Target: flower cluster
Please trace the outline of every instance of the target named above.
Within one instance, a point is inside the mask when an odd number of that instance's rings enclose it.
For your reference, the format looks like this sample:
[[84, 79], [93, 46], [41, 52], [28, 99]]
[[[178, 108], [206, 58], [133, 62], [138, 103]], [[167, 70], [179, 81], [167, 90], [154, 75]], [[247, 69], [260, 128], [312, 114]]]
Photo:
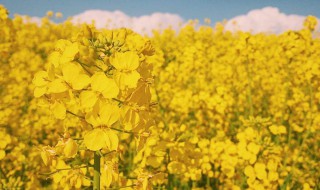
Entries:
[[155, 70], [156, 76], [154, 93], [159, 103], [159, 110], [155, 116], [157, 123], [158, 143], [145, 144], [154, 150], [149, 154], [145, 153], [141, 160], [152, 160], [148, 164], [154, 168], [168, 174], [166, 183], [167, 187], [177, 187], [181, 188], [190, 187], [224, 189], [310, 189], [319, 187], [319, 137], [319, 84], [320, 74], [318, 49], [320, 44], [319, 39], [312, 36], [316, 24], [315, 17], [309, 16], [305, 22], [305, 28], [299, 31], [288, 31], [278, 35], [260, 33], [255, 35], [241, 31], [233, 33], [224, 30], [222, 24], [217, 24], [214, 28], [207, 26], [203, 26], [196, 30], [192, 23], [184, 28], [177, 34], [173, 31], [168, 29], [162, 33], [155, 33], [152, 41], [158, 49]]

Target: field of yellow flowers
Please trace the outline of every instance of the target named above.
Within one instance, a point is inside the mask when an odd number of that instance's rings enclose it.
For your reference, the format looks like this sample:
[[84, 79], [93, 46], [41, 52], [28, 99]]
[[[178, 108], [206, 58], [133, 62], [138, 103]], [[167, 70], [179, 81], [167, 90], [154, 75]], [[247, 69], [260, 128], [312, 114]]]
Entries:
[[288, 31], [281, 34], [252, 34], [245, 32], [229, 32], [224, 30], [223, 25], [195, 27], [194, 23], [190, 23], [178, 32], [168, 29], [163, 32], [155, 32], [153, 37], [144, 37], [128, 29], [100, 30], [90, 25], [74, 25], [69, 21], [57, 24], [50, 21], [50, 15], [44, 17], [40, 26], [26, 21], [21, 17], [9, 18], [7, 8], [0, 6], [0, 189], [128, 189], [194, 189], [259, 190], [320, 189], [320, 39], [313, 35], [317, 20], [310, 15], [305, 21], [303, 30], [297, 31]]

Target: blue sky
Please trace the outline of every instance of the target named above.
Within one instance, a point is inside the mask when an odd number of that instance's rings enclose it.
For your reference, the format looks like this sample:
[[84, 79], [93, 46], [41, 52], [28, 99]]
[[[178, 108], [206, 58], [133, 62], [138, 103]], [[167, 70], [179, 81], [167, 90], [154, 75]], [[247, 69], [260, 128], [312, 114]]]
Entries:
[[[137, 32], [147, 34], [151, 34], [153, 29], [157, 29], [161, 30], [169, 26], [178, 31], [189, 19], [198, 19], [202, 24], [205, 18], [209, 18], [213, 23], [220, 22], [225, 19], [229, 20], [225, 23], [225, 29], [230, 31], [241, 30], [256, 33], [262, 32], [281, 33], [288, 30], [300, 30], [303, 26], [303, 22], [307, 15], [313, 15], [320, 18], [320, 0], [121, 0], [0, 0], [0, 4], [3, 4], [9, 11], [12, 18], [14, 14], [27, 15], [34, 17], [41, 17], [45, 16], [47, 11], [62, 12], [64, 16], [62, 20], [53, 19], [53, 21], [58, 22], [62, 21], [69, 17], [73, 18], [72, 22], [77, 23], [90, 23], [94, 20], [97, 28], [114, 28], [125, 27], [130, 28]], [[33, 18], [33, 22], [41, 23], [39, 18]], [[319, 26], [316, 30], [320, 31]]]
[[154, 12], [166, 12], [178, 14], [184, 19], [197, 19], [202, 20], [205, 18], [210, 18], [213, 22], [220, 21], [224, 19], [230, 19], [238, 15], [245, 14], [249, 11], [255, 9], [259, 9], [268, 6], [278, 7], [281, 12], [288, 14], [308, 15], [311, 14], [320, 17], [320, 0], [219, 0], [155, 0], [59, 0], [0, 0], [0, 4], [2, 4], [9, 9], [11, 16], [15, 13], [26, 15], [42, 17], [49, 10], [62, 12], [65, 18], [71, 16], [78, 14], [89, 9], [99, 9], [112, 11], [116, 10], [120, 10], [130, 16], [139, 16], [153, 13]]

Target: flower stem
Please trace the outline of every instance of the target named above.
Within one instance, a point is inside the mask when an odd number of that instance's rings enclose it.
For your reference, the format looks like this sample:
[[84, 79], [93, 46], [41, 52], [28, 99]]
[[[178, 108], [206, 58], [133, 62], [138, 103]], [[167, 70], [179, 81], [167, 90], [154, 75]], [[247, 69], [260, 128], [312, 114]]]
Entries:
[[101, 176], [100, 171], [100, 159], [101, 157], [98, 151], [96, 153], [95, 151], [94, 158], [94, 169], [93, 190], [100, 190], [100, 174]]

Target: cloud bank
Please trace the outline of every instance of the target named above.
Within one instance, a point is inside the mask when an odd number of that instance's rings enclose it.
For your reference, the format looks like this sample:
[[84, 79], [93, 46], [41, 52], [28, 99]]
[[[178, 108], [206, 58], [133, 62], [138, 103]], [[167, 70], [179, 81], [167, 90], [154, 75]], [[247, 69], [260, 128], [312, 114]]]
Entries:
[[[278, 8], [272, 7], [264, 7], [266, 8], [252, 10], [245, 15], [236, 16], [228, 21], [225, 26], [225, 29], [231, 31], [235, 31], [239, 30], [244, 31], [249, 31], [253, 33], [267, 32], [272, 33], [281, 33], [288, 30], [298, 30], [303, 28], [303, 23], [306, 17], [306, 16], [297, 15], [291, 14], [293, 15], [288, 15], [281, 12]], [[318, 24], [317, 30], [319, 30], [319, 26]], [[319, 19], [318, 22], [319, 24]]]
[[154, 29], [161, 30], [170, 27], [177, 31], [184, 22], [184, 21], [180, 16], [176, 14], [164, 13], [159, 13], [157, 12], [150, 15], [146, 15], [138, 17], [131, 17], [122, 12], [117, 10], [112, 12], [103, 10], [88, 10], [72, 17], [71, 21], [77, 24], [82, 23], [86, 23], [91, 24], [93, 20], [97, 28], [106, 28], [112, 29], [124, 27], [130, 28], [135, 31], [141, 34], [146, 34], [150, 35]]
[[[162, 30], [169, 27], [177, 31], [188, 23], [182, 17], [177, 14], [165, 13], [157, 12], [149, 15], [145, 15], [138, 17], [132, 17], [127, 15], [121, 11], [93, 10], [88, 10], [72, 17], [70, 21], [76, 24], [86, 23], [90, 24], [94, 21], [96, 28], [107, 28], [112, 29], [124, 27], [129, 28], [141, 34], [151, 35], [153, 30]], [[303, 28], [303, 23], [306, 17], [306, 16], [290, 14], [292, 15], [283, 14], [277, 7], [266, 7], [261, 9], [255, 9], [250, 11], [246, 14], [237, 16], [227, 21], [225, 25], [225, 30], [234, 31], [240, 30], [255, 33], [265, 32], [278, 34], [288, 30], [298, 30]], [[28, 19], [24, 18], [24, 19], [38, 24], [39, 26], [41, 22], [41, 18], [36, 17], [32, 17]], [[316, 30], [320, 31], [320, 20], [318, 20], [318, 25]], [[198, 29], [199, 25], [196, 26]]]
[[34, 23], [38, 25], [39, 26], [40, 26], [42, 22], [42, 18], [38, 17], [32, 17], [25, 15], [18, 15], [16, 16], [20, 16], [22, 19], [24, 23]]

